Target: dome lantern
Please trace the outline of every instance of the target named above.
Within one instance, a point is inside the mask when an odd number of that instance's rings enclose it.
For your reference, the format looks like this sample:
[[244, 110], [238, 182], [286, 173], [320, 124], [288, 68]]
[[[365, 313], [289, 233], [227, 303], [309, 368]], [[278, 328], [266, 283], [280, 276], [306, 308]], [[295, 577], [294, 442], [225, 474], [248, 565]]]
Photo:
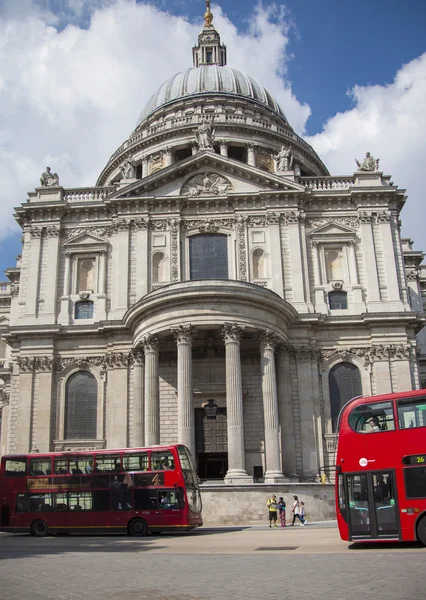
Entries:
[[227, 61], [226, 52], [226, 46], [221, 43], [220, 36], [212, 24], [213, 16], [210, 10], [210, 0], [206, 0], [206, 12], [204, 16], [205, 24], [202, 31], [198, 37], [198, 45], [193, 47], [193, 63], [196, 68], [203, 65], [212, 65], [225, 66]]

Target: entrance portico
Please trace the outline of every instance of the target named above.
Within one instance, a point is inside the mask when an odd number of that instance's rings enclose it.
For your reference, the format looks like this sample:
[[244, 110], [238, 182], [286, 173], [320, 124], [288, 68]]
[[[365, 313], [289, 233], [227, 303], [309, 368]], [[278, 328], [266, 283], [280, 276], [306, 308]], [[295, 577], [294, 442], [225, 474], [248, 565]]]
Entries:
[[[229, 281], [198, 281], [166, 286], [149, 294], [129, 311], [124, 320], [134, 329], [134, 352], [140, 356], [139, 348], [143, 349], [145, 360], [144, 386], [134, 385], [134, 406], [144, 406], [144, 418], [137, 422], [143, 430], [145, 444], [158, 444], [161, 440], [160, 413], [163, 401], [160, 390], [161, 362], [166, 359], [169, 365], [175, 363], [176, 374], [174, 387], [177, 398], [177, 421], [176, 442], [185, 444], [196, 458], [202, 447], [196, 445], [195, 409], [205, 407], [209, 400], [219, 398], [226, 416], [227, 458], [228, 468], [224, 478], [226, 483], [233, 484], [253, 482], [246, 464], [247, 452], [253, 453], [250, 467], [262, 460], [266, 483], [283, 482], [280, 434], [282, 426], [278, 409], [278, 393], [275, 354], [280, 344], [288, 343], [288, 325], [295, 321], [296, 313], [287, 303], [273, 293], [251, 284]], [[242, 360], [260, 364], [258, 374], [247, 381], [243, 377]], [[255, 439], [252, 434], [255, 427], [244, 406], [250, 402], [257, 428], [262, 427], [262, 434]], [[216, 376], [211, 376], [212, 365], [216, 365]]]

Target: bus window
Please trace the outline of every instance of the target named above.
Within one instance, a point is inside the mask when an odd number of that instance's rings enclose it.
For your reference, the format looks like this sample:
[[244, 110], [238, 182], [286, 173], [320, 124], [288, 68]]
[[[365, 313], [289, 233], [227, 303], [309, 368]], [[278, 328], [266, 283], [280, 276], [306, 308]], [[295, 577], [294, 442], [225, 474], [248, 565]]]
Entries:
[[134, 454], [123, 454], [123, 469], [126, 471], [148, 471], [148, 453], [136, 453]]
[[7, 459], [5, 462], [5, 476], [22, 476], [26, 474], [26, 458], [21, 459], [17, 459]]
[[52, 498], [50, 493], [42, 494], [29, 494], [28, 501], [28, 508], [29, 512], [48, 512], [52, 511]]
[[93, 506], [92, 497], [92, 492], [75, 492], [69, 493], [69, 510], [74, 511], [85, 511], [92, 510]]
[[157, 490], [153, 489], [134, 489], [134, 508], [137, 510], [148, 510], [157, 508]]
[[73, 474], [82, 474], [86, 473], [91, 474], [94, 469], [93, 467], [94, 463], [93, 456], [77, 456], [70, 461], [70, 472]]
[[160, 452], [151, 452], [151, 470], [174, 470], [174, 461], [172, 453], [169, 451], [164, 451]]
[[112, 472], [119, 472], [121, 469], [120, 454], [112, 454], [110, 455], [98, 455], [96, 458], [96, 471], [101, 473]]
[[68, 458], [55, 458], [54, 469], [55, 474], [68, 474]]
[[378, 403], [365, 404], [354, 407], [349, 415], [348, 420], [351, 429], [359, 433], [368, 433], [377, 431], [380, 432], [394, 430], [395, 428], [395, 422], [393, 412], [392, 402], [376, 402]]
[[397, 404], [398, 406], [398, 420], [400, 429], [423, 427], [426, 427], [426, 398], [413, 398], [409, 400], [399, 400]]
[[54, 493], [53, 496], [53, 510], [58, 511], [66, 511], [68, 510], [68, 506], [67, 495], [66, 493]]
[[175, 509], [179, 508], [178, 495], [177, 490], [163, 490], [158, 492], [158, 508], [167, 509]]
[[21, 513], [26, 511], [26, 498], [25, 494], [21, 493], [22, 494], [17, 494], [16, 499], [16, 511], [17, 513]]
[[52, 463], [51, 458], [30, 458], [29, 463], [29, 475], [33, 476], [44, 475], [52, 475]]
[[407, 499], [426, 498], [426, 466], [420, 466], [418, 467], [404, 468], [404, 475], [406, 495]]

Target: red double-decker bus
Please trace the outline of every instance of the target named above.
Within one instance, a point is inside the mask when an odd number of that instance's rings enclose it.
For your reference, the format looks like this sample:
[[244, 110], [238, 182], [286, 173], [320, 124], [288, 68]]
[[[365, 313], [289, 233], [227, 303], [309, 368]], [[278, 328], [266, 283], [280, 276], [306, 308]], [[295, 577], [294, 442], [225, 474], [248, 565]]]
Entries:
[[360, 542], [395, 540], [404, 541], [420, 541], [426, 546], [426, 390], [420, 390], [370, 397], [356, 398], [348, 402], [342, 409], [339, 417], [336, 464], [336, 508], [339, 530], [342, 539]]
[[29, 532], [35, 536], [42, 537], [52, 533], [126, 532], [133, 536], [143, 536], [150, 532], [188, 530], [202, 525], [200, 488], [190, 452], [184, 445], [137, 449], [113, 450], [3, 456], [1, 461], [0, 480], [0, 532]]

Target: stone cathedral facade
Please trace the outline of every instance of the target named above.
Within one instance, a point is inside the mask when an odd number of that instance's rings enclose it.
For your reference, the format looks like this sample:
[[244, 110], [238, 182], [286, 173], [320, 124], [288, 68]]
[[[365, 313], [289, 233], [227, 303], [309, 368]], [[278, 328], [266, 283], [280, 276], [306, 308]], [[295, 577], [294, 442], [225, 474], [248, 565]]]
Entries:
[[196, 457], [200, 477], [233, 484], [253, 482], [253, 477], [269, 483], [333, 473], [336, 419], [343, 402], [354, 396], [420, 388], [422, 378], [417, 335], [423, 325], [422, 288], [426, 287], [421, 253], [413, 251], [411, 240], [401, 240], [399, 219], [406, 197], [379, 168], [379, 163], [368, 153], [351, 176], [332, 176], [314, 150], [292, 130], [283, 111], [269, 92], [249, 76], [227, 65], [227, 55], [208, 8], [203, 29], [193, 50], [194, 66], [166, 81], [147, 104], [132, 134], [111, 156], [93, 188], [64, 189], [48, 168], [26, 202], [16, 208], [16, 220], [22, 228], [22, 254], [0, 289], [0, 329], [2, 340], [0, 359], [1, 453], [130, 447], [183, 442]]

